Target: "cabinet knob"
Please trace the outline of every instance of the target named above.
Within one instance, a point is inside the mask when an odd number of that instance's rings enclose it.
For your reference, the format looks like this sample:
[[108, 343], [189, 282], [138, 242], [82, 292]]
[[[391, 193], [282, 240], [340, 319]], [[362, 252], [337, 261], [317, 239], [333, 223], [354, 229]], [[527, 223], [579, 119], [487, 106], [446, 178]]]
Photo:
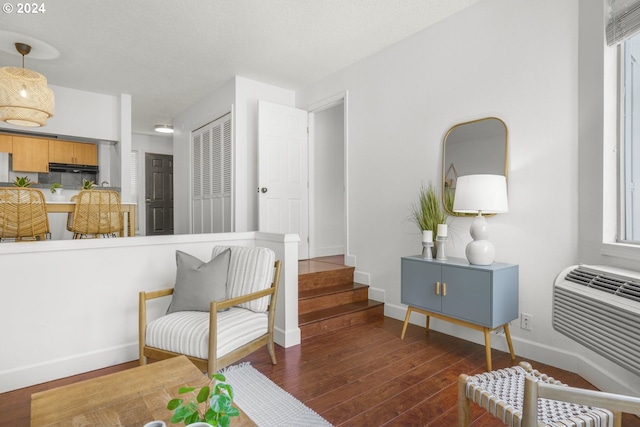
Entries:
[[435, 287], [435, 293], [436, 295], [440, 295], [440, 282], [436, 282]]
[[446, 283], [443, 282], [442, 285], [442, 296], [446, 296]]

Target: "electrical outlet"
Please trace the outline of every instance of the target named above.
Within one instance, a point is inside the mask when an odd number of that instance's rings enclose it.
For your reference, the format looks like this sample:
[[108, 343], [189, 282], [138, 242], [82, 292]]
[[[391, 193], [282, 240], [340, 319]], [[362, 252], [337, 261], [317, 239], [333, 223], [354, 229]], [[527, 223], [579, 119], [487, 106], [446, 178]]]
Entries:
[[530, 314], [525, 313], [521, 313], [521, 327], [522, 329], [531, 331], [532, 329], [532, 315]]

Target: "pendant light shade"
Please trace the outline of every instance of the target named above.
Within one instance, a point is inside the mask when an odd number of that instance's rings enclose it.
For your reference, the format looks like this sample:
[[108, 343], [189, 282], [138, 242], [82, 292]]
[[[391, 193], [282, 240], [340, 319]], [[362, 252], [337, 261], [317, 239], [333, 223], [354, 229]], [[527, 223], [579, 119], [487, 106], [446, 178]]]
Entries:
[[[52, 117], [54, 113], [54, 95], [52, 91], [47, 85], [47, 79], [40, 73], [25, 68], [9, 67], [0, 67], [0, 120], [14, 125], [30, 127], [46, 126], [48, 118]], [[30, 46], [17, 43], [16, 47], [23, 56], [30, 51]], [[28, 50], [22, 47], [27, 46]]]

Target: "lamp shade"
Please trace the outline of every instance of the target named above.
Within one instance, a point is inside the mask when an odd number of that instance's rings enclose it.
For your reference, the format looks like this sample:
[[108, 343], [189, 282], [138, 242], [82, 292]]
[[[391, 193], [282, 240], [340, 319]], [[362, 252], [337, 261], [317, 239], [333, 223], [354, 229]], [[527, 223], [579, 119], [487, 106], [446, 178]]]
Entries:
[[501, 175], [479, 174], [461, 176], [457, 178], [456, 188], [453, 209], [455, 212], [468, 213], [501, 213], [508, 212], [508, 205], [506, 181], [506, 177]]
[[15, 125], [33, 127], [46, 125], [47, 119], [54, 115], [54, 95], [52, 91], [47, 85], [47, 79], [41, 74], [25, 68], [9, 67], [1, 67], [0, 72], [0, 120]]

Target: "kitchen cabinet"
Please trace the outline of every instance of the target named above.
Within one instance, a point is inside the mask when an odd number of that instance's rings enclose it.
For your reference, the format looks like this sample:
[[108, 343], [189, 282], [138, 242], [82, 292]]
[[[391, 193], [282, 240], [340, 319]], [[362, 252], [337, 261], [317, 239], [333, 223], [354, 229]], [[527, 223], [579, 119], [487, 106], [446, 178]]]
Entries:
[[3, 152], [12, 153], [13, 143], [13, 137], [10, 135], [0, 134], [0, 152]]
[[404, 337], [411, 313], [415, 311], [426, 316], [426, 328], [429, 329], [429, 318], [433, 317], [484, 332], [487, 369], [491, 371], [491, 355], [490, 334], [492, 330], [499, 328], [504, 330], [512, 359], [515, 359], [509, 328], [509, 322], [518, 318], [519, 290], [519, 269], [517, 265], [496, 263], [486, 266], [470, 265], [466, 259], [450, 258], [446, 261], [426, 260], [419, 255], [401, 258], [401, 301], [408, 306], [402, 333]]
[[97, 150], [97, 145], [95, 144], [58, 140], [49, 140], [49, 161], [53, 163], [59, 163], [83, 165], [98, 165]]
[[49, 172], [49, 145], [47, 139], [13, 136], [13, 158], [12, 169], [17, 172]]

